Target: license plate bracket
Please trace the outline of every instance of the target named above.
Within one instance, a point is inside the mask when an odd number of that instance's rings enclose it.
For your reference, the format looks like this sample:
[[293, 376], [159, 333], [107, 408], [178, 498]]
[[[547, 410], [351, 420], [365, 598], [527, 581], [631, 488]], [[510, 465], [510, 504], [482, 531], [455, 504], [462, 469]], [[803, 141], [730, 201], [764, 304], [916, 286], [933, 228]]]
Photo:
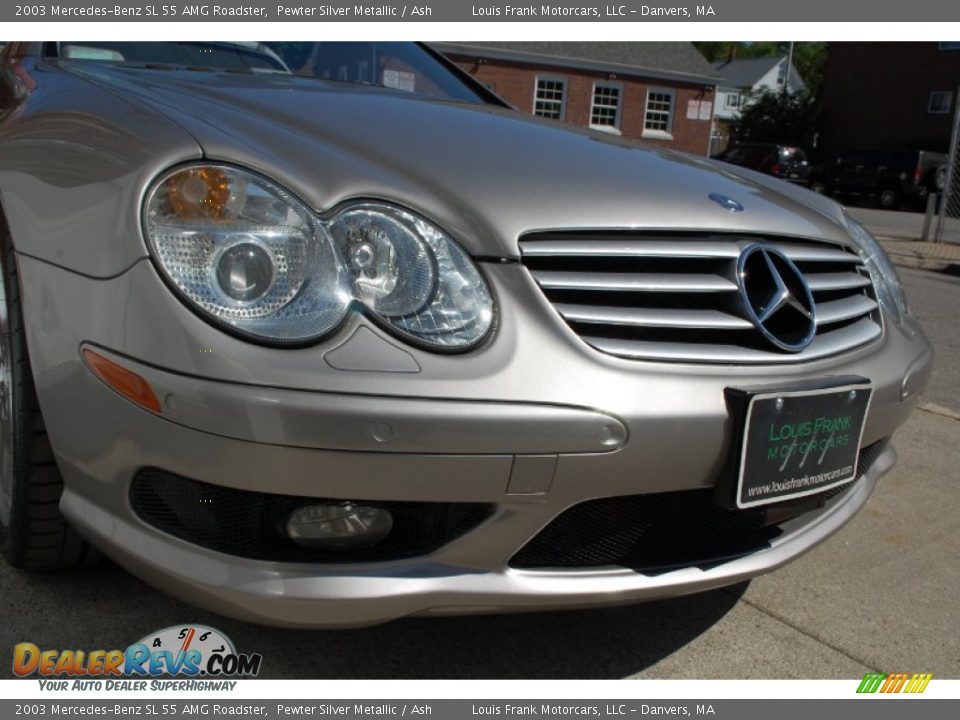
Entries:
[[872, 394], [871, 382], [863, 377], [845, 376], [808, 381], [777, 387], [747, 388], [727, 388], [726, 397], [735, 428], [726, 468], [715, 494], [716, 501], [728, 508], [745, 509], [774, 505], [821, 493], [855, 479], [863, 432]]

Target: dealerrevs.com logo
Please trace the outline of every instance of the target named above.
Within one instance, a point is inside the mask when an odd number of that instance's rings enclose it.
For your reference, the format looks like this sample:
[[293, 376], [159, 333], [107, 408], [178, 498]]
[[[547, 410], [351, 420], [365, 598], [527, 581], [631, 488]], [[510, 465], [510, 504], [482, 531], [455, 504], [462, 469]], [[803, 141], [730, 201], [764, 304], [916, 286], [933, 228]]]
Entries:
[[[44, 678], [103, 679], [109, 684], [105, 689], [146, 689], [145, 683], [131, 684], [116, 678], [154, 678], [166, 676], [193, 678], [250, 678], [259, 675], [262, 655], [238, 653], [230, 639], [216, 629], [198, 625], [173, 626], [151, 634], [123, 650], [42, 649], [32, 642], [18, 643], [14, 648], [13, 671], [17, 677], [39, 676]], [[205, 684], [198, 689], [216, 689]], [[63, 686], [51, 689], [69, 689], [64, 681]], [[86, 689], [82, 684], [77, 689]]]

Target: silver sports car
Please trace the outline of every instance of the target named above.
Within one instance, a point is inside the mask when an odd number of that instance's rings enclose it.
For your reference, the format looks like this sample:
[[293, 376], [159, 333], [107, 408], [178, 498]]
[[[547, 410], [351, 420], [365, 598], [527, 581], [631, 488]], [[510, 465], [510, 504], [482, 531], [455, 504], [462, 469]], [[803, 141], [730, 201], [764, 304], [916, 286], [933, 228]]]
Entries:
[[77, 565], [101, 552], [164, 591], [230, 616], [271, 624], [310, 627], [372, 624], [403, 616], [577, 607], [680, 595], [734, 583], [780, 567], [834, 533], [859, 510], [896, 459], [889, 439], [908, 416], [930, 373], [932, 350], [907, 306], [895, 271], [873, 237], [831, 200], [751, 171], [517, 113], [431, 49], [411, 43], [11, 43], [0, 65], [0, 230], [3, 301], [0, 305], [0, 543], [9, 563], [36, 570]]

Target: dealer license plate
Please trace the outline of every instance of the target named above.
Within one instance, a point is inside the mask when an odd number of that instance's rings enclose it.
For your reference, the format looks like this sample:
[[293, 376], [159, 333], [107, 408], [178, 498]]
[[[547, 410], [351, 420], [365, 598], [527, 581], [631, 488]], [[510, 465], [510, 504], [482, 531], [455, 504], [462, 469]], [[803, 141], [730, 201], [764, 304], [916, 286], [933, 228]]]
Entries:
[[823, 492], [855, 478], [862, 434], [872, 392], [869, 383], [818, 390], [762, 393], [752, 396], [747, 410], [736, 497], [737, 507], [744, 508], [765, 505]]

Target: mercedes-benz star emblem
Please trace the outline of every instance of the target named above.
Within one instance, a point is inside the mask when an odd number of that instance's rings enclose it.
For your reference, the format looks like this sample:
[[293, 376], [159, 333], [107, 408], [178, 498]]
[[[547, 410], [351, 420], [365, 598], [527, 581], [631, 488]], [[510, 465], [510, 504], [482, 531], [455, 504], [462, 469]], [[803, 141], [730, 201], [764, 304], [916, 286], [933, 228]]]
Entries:
[[737, 268], [737, 278], [740, 295], [748, 317], [766, 339], [778, 348], [788, 352], [799, 352], [811, 343], [816, 333], [816, 308], [810, 288], [799, 269], [786, 255], [777, 249], [759, 244], [751, 244], [740, 253]]
[[739, 202], [727, 196], [717, 193], [709, 193], [708, 198], [723, 208], [732, 213], [744, 212], [744, 206]]

